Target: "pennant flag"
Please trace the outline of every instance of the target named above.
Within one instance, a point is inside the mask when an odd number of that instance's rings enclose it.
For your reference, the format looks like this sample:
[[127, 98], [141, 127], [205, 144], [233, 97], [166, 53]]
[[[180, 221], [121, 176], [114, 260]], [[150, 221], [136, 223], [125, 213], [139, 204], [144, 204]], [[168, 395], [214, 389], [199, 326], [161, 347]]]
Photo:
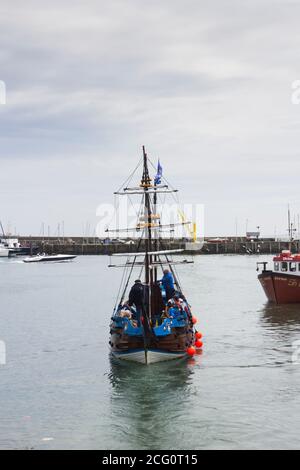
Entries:
[[154, 184], [157, 185], [161, 184], [162, 172], [162, 167], [159, 160], [158, 159], [157, 173], [154, 180]]

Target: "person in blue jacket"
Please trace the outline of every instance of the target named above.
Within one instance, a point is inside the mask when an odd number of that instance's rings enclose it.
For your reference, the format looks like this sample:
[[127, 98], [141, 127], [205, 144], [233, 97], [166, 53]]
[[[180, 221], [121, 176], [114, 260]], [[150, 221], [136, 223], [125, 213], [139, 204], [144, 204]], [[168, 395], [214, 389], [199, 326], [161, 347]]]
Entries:
[[162, 272], [164, 273], [163, 277], [161, 281], [163, 287], [166, 293], [166, 299], [167, 301], [172, 298], [175, 292], [173, 275], [172, 274], [168, 269], [166, 269]]

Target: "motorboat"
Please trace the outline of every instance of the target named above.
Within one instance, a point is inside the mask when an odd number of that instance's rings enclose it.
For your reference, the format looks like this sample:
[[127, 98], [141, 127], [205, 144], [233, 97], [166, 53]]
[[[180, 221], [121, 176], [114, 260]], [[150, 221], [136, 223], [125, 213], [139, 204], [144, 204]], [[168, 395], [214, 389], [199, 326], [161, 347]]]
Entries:
[[280, 304], [300, 303], [300, 253], [292, 253], [293, 240], [293, 235], [295, 231], [294, 225], [291, 218], [290, 209], [288, 209], [288, 222], [289, 244], [289, 250], [282, 250], [282, 252], [273, 258], [273, 262], [269, 269], [267, 261], [257, 262], [257, 271], [260, 272], [260, 266], [262, 266], [262, 272], [258, 274], [258, 278], [269, 302]]
[[6, 237], [5, 238], [1, 238], [0, 243], [2, 245], [9, 250], [9, 256], [24, 256], [29, 255], [32, 250], [33, 249], [29, 246], [24, 246], [19, 242], [18, 238], [14, 238]]
[[9, 255], [9, 249], [5, 247], [1, 242], [0, 245], [0, 257], [8, 257]]
[[259, 270], [259, 265], [263, 265], [262, 272], [257, 276], [269, 301], [279, 304], [294, 303], [300, 303], [300, 254], [292, 254], [290, 250], [283, 250], [281, 254], [273, 258], [273, 265], [270, 270], [267, 268], [268, 262], [257, 262], [257, 270]]
[[26, 263], [47, 262], [61, 262], [70, 261], [76, 258], [76, 255], [59, 254], [49, 255], [48, 255], [44, 253], [40, 254], [36, 254], [38, 255], [27, 257], [22, 260]]

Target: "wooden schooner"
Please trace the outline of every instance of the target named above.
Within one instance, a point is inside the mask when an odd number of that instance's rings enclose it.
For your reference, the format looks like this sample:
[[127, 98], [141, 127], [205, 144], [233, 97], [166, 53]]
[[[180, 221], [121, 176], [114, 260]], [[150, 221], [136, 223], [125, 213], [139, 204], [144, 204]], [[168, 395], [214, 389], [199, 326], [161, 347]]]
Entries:
[[[184, 251], [166, 249], [164, 239], [160, 236], [160, 232], [166, 225], [161, 224], [160, 216], [157, 212], [158, 195], [178, 192], [162, 182], [162, 170], [160, 163], [153, 183], [149, 173], [149, 160], [143, 146], [143, 155], [141, 163], [143, 169], [142, 176], [139, 186], [131, 187], [125, 187], [115, 193], [119, 196], [124, 195], [138, 195], [142, 197], [141, 207], [136, 227], [124, 230], [136, 230], [139, 234], [135, 251], [131, 253], [115, 253], [111, 256], [122, 256], [127, 258], [123, 264], [116, 265], [111, 263], [109, 267], [124, 267], [124, 273], [118, 297], [111, 320], [110, 329], [110, 344], [112, 355], [120, 359], [147, 364], [191, 356], [195, 353], [195, 344], [201, 347], [201, 334], [195, 330], [196, 319], [192, 316], [191, 308], [182, 290], [176, 271], [175, 265], [192, 263], [193, 261], [173, 259], [173, 255]], [[135, 268], [139, 268], [139, 274], [143, 281], [136, 281], [142, 293], [141, 300], [136, 305], [128, 300], [128, 292], [134, 280], [133, 273]], [[168, 271], [174, 282], [174, 289], [171, 300], [160, 281], [160, 271]], [[119, 232], [123, 229], [107, 230], [107, 232]], [[190, 222], [182, 222], [175, 225], [185, 225]]]

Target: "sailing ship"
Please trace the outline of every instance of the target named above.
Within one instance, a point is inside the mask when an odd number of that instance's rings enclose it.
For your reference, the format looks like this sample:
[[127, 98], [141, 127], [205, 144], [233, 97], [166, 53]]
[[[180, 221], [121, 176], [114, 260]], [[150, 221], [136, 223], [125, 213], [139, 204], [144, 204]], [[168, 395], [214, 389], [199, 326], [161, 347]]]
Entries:
[[[125, 195], [129, 196], [136, 195], [142, 197], [139, 215], [136, 225], [133, 229], [124, 229], [139, 231], [135, 251], [127, 253], [115, 253], [111, 256], [126, 256], [126, 261], [121, 265], [110, 264], [109, 267], [124, 267], [123, 280], [118, 298], [111, 318], [110, 331], [110, 344], [112, 355], [119, 359], [146, 364], [191, 356], [195, 354], [197, 348], [202, 348], [202, 334], [196, 330], [195, 325], [197, 321], [185, 296], [176, 271], [176, 265], [193, 263], [193, 261], [176, 259], [172, 256], [183, 252], [181, 249], [166, 249], [165, 241], [160, 235], [161, 230], [175, 224], [161, 224], [161, 214], [158, 214], [158, 197], [162, 194], [166, 195], [178, 191], [163, 182], [162, 169], [159, 163], [154, 181], [150, 178], [149, 167], [149, 159], [143, 146], [142, 169], [142, 177], [139, 186], [123, 188], [115, 193], [119, 196]], [[140, 305], [133, 305], [127, 300], [129, 285], [136, 267], [139, 271], [139, 276], [144, 281], [139, 281], [142, 289], [142, 301]], [[159, 277], [160, 271], [167, 271], [172, 275], [174, 282], [173, 298], [169, 299], [166, 290], [162, 287]], [[182, 221], [175, 225], [185, 225], [190, 222]], [[122, 229], [112, 230], [106, 229], [107, 232], [123, 231]]]

